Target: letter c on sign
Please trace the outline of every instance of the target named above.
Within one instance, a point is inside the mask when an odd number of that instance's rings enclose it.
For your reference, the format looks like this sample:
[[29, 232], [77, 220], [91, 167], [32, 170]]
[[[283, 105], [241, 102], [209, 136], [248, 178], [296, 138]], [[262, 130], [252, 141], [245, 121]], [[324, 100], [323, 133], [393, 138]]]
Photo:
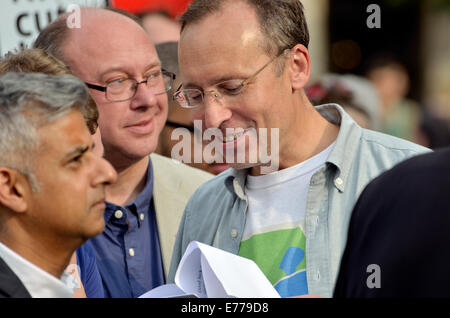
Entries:
[[22, 18], [26, 17], [29, 15], [26, 13], [22, 13], [24, 14], [20, 14], [17, 19], [16, 22], [17, 29], [21, 35], [28, 36], [29, 36], [33, 33], [30, 32], [27, 32], [23, 30], [21, 26], [21, 22]]

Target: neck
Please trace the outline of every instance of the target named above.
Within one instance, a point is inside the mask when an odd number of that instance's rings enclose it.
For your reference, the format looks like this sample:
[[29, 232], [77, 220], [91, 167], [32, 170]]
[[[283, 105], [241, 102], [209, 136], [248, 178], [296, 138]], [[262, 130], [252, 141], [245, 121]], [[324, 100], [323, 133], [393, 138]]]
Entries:
[[[57, 238], [50, 238], [44, 235], [29, 235], [29, 231], [24, 231], [20, 228], [14, 228], [13, 230], [2, 234], [0, 237], [0, 241], [9, 248], [22, 257], [58, 279], [60, 279], [64, 271], [69, 264], [72, 255], [78, 246], [83, 242], [68, 244], [67, 239], [63, 242]], [[9, 233], [13, 233], [13, 235], [4, 235]]]
[[106, 201], [119, 205], [125, 205], [134, 201], [139, 194], [145, 187], [149, 157], [145, 156], [144, 158], [126, 167], [121, 165], [117, 167], [113, 164], [118, 173], [118, 176], [116, 182], [106, 188]]
[[[293, 124], [285, 129], [285, 134], [280, 133], [279, 158], [279, 170], [285, 169], [305, 161], [323, 151], [335, 141], [339, 132], [339, 127], [329, 122], [323, 117], [318, 112], [305, 96], [302, 96], [302, 105], [296, 108], [299, 111], [295, 115], [297, 119], [293, 121]], [[250, 175], [261, 175], [261, 166], [251, 168]]]

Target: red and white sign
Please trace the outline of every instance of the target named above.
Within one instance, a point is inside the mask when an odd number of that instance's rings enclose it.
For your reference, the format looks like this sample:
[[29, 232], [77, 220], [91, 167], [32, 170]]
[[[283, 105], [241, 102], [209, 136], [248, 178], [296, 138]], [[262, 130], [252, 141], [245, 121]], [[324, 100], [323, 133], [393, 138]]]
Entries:
[[66, 12], [68, 8], [79, 7], [105, 7], [107, 0], [1, 0], [0, 5], [0, 54], [2, 55], [17, 48], [26, 46], [31, 47], [39, 32], [45, 28], [49, 23], [53, 21], [62, 13]]

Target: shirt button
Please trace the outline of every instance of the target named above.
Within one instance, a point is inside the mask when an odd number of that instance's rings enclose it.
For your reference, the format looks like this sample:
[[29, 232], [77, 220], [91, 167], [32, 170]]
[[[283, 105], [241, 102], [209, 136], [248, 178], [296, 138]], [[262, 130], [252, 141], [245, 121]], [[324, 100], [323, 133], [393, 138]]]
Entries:
[[341, 186], [343, 184], [343, 180], [341, 178], [337, 178], [336, 180], [335, 178], [335, 185], [337, 186]]
[[145, 216], [144, 217], [144, 213], [141, 213], [140, 216], [140, 220], [143, 221]]
[[122, 218], [123, 216], [123, 212], [120, 210], [116, 210], [114, 214], [114, 216], [118, 219]]
[[232, 229], [231, 234], [232, 238], [236, 238], [238, 235], [238, 233], [236, 229]]
[[135, 252], [133, 248], [130, 248], [129, 250], [129, 254], [132, 258], [135, 254]]

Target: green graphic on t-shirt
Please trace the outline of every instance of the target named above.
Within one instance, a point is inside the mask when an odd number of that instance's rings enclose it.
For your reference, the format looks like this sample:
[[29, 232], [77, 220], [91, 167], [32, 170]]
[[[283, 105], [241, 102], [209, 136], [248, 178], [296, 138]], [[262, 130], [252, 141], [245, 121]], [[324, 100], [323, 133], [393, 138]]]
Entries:
[[[276, 284], [280, 279], [292, 273], [286, 273], [285, 268], [279, 268], [288, 249], [292, 247], [296, 247], [304, 251], [306, 246], [306, 238], [301, 228], [297, 227], [298, 228], [280, 230], [254, 235], [247, 240], [241, 241], [238, 255], [251, 259], [257, 264], [272, 284]], [[304, 257], [299, 264], [295, 267], [295, 271], [306, 270], [306, 260]]]

